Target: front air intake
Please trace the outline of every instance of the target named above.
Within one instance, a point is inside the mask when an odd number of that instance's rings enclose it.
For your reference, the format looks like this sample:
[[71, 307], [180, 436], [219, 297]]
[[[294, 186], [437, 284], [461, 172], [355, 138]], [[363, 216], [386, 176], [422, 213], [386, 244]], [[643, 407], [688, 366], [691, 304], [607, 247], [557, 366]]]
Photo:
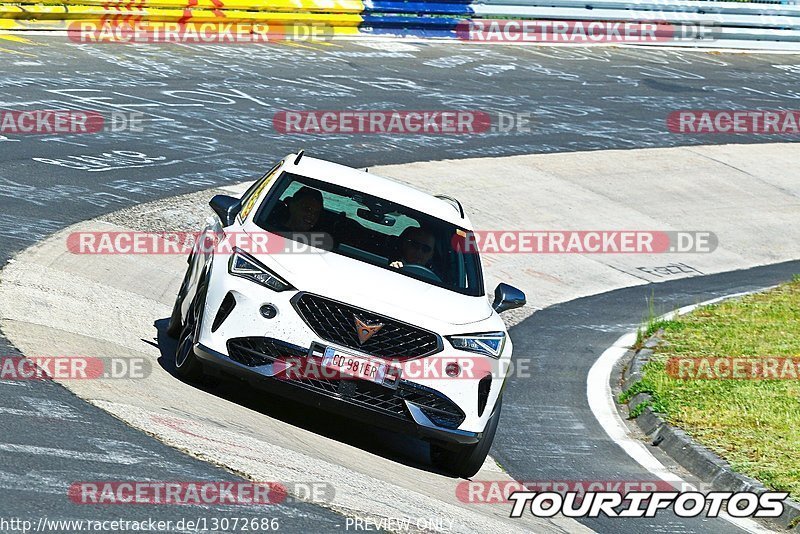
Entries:
[[231, 292], [228, 292], [223, 300], [212, 324], [211, 332], [216, 332], [217, 330], [227, 318], [236, 306], [236, 302], [235, 298]]
[[480, 380], [478, 387], [478, 415], [482, 416], [487, 404], [488, 399], [492, 383], [492, 375], [488, 375]]

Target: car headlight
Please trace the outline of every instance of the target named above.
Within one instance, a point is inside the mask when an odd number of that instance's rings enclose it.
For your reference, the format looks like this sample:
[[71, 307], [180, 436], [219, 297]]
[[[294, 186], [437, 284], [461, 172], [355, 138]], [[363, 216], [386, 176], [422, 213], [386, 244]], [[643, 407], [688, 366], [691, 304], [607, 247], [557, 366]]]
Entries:
[[278, 292], [292, 289], [291, 285], [251, 256], [235, 246], [229, 261], [228, 268], [230, 274], [236, 276], [244, 278]]
[[446, 337], [454, 347], [461, 350], [483, 354], [487, 355], [493, 358], [499, 358], [504, 346], [506, 335], [504, 332], [491, 332], [487, 333], [469, 334]]

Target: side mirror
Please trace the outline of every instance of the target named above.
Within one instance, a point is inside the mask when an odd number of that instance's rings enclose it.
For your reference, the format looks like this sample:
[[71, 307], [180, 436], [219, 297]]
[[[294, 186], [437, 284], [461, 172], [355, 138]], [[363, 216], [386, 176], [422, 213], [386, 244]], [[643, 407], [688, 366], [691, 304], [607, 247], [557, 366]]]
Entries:
[[504, 283], [500, 283], [495, 290], [495, 298], [492, 306], [498, 314], [508, 310], [518, 308], [524, 306], [526, 303], [526, 298], [524, 293], [520, 290]]
[[214, 212], [218, 215], [224, 227], [229, 226], [234, 223], [235, 218], [241, 209], [241, 203], [239, 199], [224, 195], [215, 195], [209, 203]]

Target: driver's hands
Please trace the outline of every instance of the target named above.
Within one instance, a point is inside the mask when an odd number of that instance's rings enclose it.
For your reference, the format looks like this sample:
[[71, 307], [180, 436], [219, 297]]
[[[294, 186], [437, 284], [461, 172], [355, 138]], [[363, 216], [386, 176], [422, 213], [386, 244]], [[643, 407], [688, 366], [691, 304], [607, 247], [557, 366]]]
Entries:
[[404, 265], [402, 261], [394, 261], [389, 264], [390, 266], [391, 267], [399, 269], [403, 267]]

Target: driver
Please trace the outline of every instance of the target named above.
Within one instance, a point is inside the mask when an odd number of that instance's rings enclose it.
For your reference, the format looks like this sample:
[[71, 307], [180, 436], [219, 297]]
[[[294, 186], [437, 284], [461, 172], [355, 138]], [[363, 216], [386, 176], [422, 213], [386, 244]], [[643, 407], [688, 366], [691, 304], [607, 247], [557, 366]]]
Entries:
[[420, 265], [432, 269], [430, 264], [434, 254], [435, 244], [435, 239], [433, 235], [430, 231], [420, 227], [409, 227], [400, 234], [400, 248], [401, 258], [390, 263], [391, 267], [399, 269], [408, 264]]
[[291, 232], [308, 232], [314, 229], [318, 222], [323, 208], [323, 198], [320, 191], [307, 186], [303, 186], [291, 197], [286, 200], [288, 208], [288, 214], [286, 220], [279, 223], [279, 229]]

